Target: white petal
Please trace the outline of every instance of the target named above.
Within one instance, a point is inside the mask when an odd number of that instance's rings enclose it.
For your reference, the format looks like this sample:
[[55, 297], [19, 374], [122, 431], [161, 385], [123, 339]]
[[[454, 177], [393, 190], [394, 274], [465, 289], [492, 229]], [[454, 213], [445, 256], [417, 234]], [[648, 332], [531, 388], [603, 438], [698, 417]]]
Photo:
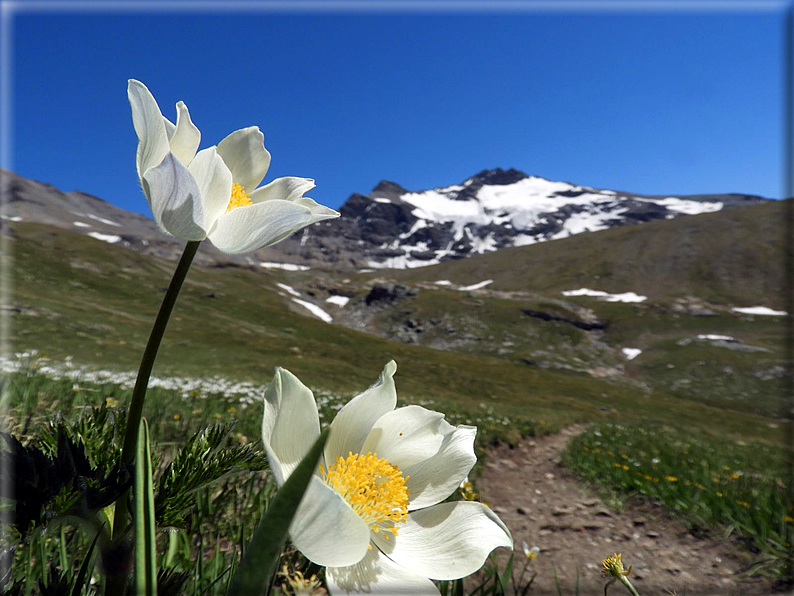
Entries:
[[234, 182], [243, 186], [249, 194], [257, 187], [264, 177], [268, 169], [271, 158], [269, 153], [264, 147], [264, 134], [255, 126], [235, 131], [222, 140], [218, 145], [218, 152], [224, 160], [232, 173]]
[[175, 125], [163, 115], [163, 122], [166, 129], [167, 136], [169, 143], [176, 129]]
[[339, 456], [347, 458], [348, 452], [359, 453], [370, 430], [375, 423], [381, 416], [395, 408], [396, 404], [396, 390], [393, 378], [397, 368], [395, 361], [390, 361], [384, 368], [377, 382], [363, 393], [350, 400], [338, 413], [330, 426], [331, 430], [324, 452], [326, 460], [330, 466]]
[[146, 171], [143, 176], [144, 186], [155, 221], [165, 231], [181, 239], [191, 241], [203, 240], [206, 236], [202, 201], [199, 188], [195, 180], [186, 167], [177, 160], [172, 153], [167, 153], [161, 164]]
[[271, 467], [279, 487], [283, 484], [316, 440], [320, 432], [319, 418], [316, 403], [312, 393], [300, 380], [287, 370], [277, 368], [275, 376], [265, 391], [265, 403], [262, 427], [263, 443], [271, 463]]
[[445, 580], [456, 579], [467, 576], [480, 568], [492, 550], [500, 546], [512, 548], [512, 538], [508, 529], [492, 511], [480, 503], [467, 501], [457, 501], [438, 504], [409, 514], [407, 522], [399, 526], [399, 534], [386, 540], [379, 534], [372, 533], [371, 538], [384, 553], [398, 564], [430, 579]]
[[198, 153], [191, 161], [188, 169], [195, 179], [200, 190], [204, 212], [204, 229], [211, 230], [215, 222], [227, 209], [231, 195], [232, 183], [232, 175], [222, 159], [217, 153], [215, 147], [210, 147]]
[[168, 135], [170, 145], [170, 149], [183, 164], [187, 166], [195, 156], [200, 142], [201, 135], [199, 130], [193, 123], [190, 117], [188, 109], [184, 102], [181, 101], [176, 104], [177, 114], [177, 120], [174, 132]]
[[340, 217], [340, 213], [317, 203], [313, 199], [306, 197], [302, 197], [294, 201], [295, 203], [309, 208], [312, 212], [311, 223], [315, 223], [319, 221]]
[[444, 421], [444, 415], [415, 405], [411, 405], [388, 412], [379, 418], [372, 427], [361, 449], [363, 453], [369, 452], [376, 453], [380, 458], [384, 458], [401, 469], [429, 458], [437, 453], [442, 443], [444, 434], [451, 432], [453, 427]]
[[274, 180], [268, 184], [253, 191], [250, 195], [250, 200], [255, 203], [273, 199], [279, 199], [291, 201], [302, 197], [303, 194], [316, 186], [314, 180], [308, 178], [290, 177], [282, 177]]
[[150, 168], [158, 166], [169, 151], [169, 144], [162, 114], [154, 98], [144, 84], [131, 78], [128, 82], [128, 96], [132, 112], [133, 125], [139, 140], [136, 158], [136, 165], [139, 178]]
[[398, 565], [386, 557], [377, 548], [373, 547], [362, 561], [350, 567], [327, 567], [326, 572], [326, 581], [331, 596], [358, 594], [367, 594], [385, 596], [392, 596], [401, 594], [427, 596], [437, 596], [441, 593], [430, 580]]
[[312, 215], [308, 208], [288, 201], [272, 200], [256, 204], [235, 208], [221, 215], [209, 235], [210, 240], [222, 252], [234, 254], [248, 252], [274, 244], [284, 239], [297, 230], [310, 224]]
[[335, 492], [318, 478], [313, 476], [290, 526], [290, 537], [295, 546], [310, 560], [319, 565], [326, 566], [349, 566], [361, 561], [367, 554], [371, 531], [362, 518]]
[[408, 478], [406, 485], [409, 492], [409, 510], [424, 508], [441, 502], [454, 492], [466, 477], [476, 462], [473, 446], [476, 433], [476, 427], [461, 425], [445, 435], [441, 447], [435, 455], [421, 462], [400, 469]]

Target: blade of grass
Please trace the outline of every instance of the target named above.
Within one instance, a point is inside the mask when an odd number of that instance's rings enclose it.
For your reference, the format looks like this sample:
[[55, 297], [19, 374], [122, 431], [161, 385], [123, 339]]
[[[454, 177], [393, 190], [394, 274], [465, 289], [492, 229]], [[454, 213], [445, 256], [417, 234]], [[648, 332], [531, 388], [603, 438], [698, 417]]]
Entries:
[[135, 504], [134, 528], [135, 534], [135, 547], [134, 551], [135, 563], [134, 577], [136, 594], [140, 596], [157, 596], [157, 586], [156, 547], [154, 511], [154, 499], [148, 425], [143, 418], [138, 438], [135, 472], [135, 490], [134, 494]]
[[71, 596], [79, 596], [82, 594], [84, 585], [85, 585], [94, 548], [102, 532], [102, 528], [100, 528], [90, 546], [82, 563], [75, 581], [73, 587]]
[[174, 566], [174, 560], [179, 544], [179, 536], [177, 530], [172, 530], [168, 532], [168, 547], [164, 563], [164, 568], [170, 568]]
[[507, 564], [505, 569], [503, 573], [499, 579], [500, 584], [502, 593], [506, 593], [508, 587], [508, 583], [512, 576], [513, 567], [514, 563], [514, 559], [515, 553], [511, 553]]
[[59, 539], [59, 554], [61, 569], [62, 573], [66, 574], [71, 571], [71, 566], [69, 563], [66, 546], [66, 531], [65, 527], [61, 526], [60, 530]]
[[303, 496], [316, 469], [328, 435], [328, 428], [320, 436], [272, 501], [249, 543], [227, 596], [243, 596], [264, 595], [270, 579], [276, 568], [286, 540], [288, 529]]

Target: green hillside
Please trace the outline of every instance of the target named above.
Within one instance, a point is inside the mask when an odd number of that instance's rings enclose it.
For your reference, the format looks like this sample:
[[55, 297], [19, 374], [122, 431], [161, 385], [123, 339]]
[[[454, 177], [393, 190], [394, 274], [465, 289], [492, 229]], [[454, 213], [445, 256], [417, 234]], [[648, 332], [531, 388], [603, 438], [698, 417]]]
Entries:
[[464, 285], [491, 279], [495, 281], [490, 288], [504, 291], [559, 292], [582, 287], [614, 293], [632, 291], [658, 301], [693, 295], [710, 302], [740, 306], [764, 305], [783, 309], [784, 253], [788, 201], [779, 201], [634, 226], [626, 226], [523, 247], [511, 248], [468, 259], [446, 262], [438, 266], [395, 272], [394, 277], [408, 281], [426, 281], [447, 280]]
[[[370, 276], [319, 270], [292, 273], [230, 267], [208, 268], [193, 266], [167, 332], [154, 373], [160, 375], [218, 376], [267, 384], [276, 365], [290, 369], [311, 387], [343, 395], [355, 392], [373, 382], [386, 360], [397, 360], [399, 397], [406, 401], [430, 400], [453, 411], [492, 408], [499, 414], [557, 426], [607, 417], [628, 420], [650, 419], [717, 434], [772, 439], [765, 419], [730, 409], [733, 405], [717, 398], [699, 400], [676, 394], [664, 380], [665, 367], [657, 376], [658, 382], [648, 382], [646, 371], [656, 374], [657, 361], [637, 359], [638, 380], [567, 367], [540, 367], [526, 362], [518, 352], [471, 348], [466, 341], [446, 349], [385, 339], [368, 328], [362, 332], [339, 325], [329, 325], [294, 306], [275, 284], [281, 282], [299, 288], [324, 288], [342, 288], [351, 295], [366, 293]], [[34, 348], [56, 361], [72, 356], [76, 362], [120, 370], [135, 369], [174, 264], [74, 233], [42, 225], [18, 223], [6, 229], [12, 235], [13, 265], [12, 345], [16, 351]], [[499, 335], [514, 327], [505, 317], [520, 316], [527, 324], [519, 352], [543, 349], [577, 358], [589, 358], [592, 367], [615, 367], [620, 359], [608, 341], [596, 340], [567, 324], [536, 320], [520, 313], [527, 304], [546, 308], [541, 300], [518, 304], [513, 300], [470, 297], [467, 293], [441, 289], [437, 292], [423, 290], [416, 296], [422, 308], [444, 310], [451, 317], [468, 317], [487, 335]], [[669, 322], [654, 318], [655, 310], [637, 311], [633, 305], [605, 304], [597, 316], [610, 316], [611, 322], [606, 338], [639, 340], [654, 324], [666, 329]], [[777, 343], [779, 321], [747, 322], [747, 340], [766, 337], [769, 346]], [[646, 341], [664, 343], [664, 333], [653, 332]], [[645, 333], [637, 325], [640, 316], [644, 317]], [[742, 319], [726, 316], [725, 325]]]

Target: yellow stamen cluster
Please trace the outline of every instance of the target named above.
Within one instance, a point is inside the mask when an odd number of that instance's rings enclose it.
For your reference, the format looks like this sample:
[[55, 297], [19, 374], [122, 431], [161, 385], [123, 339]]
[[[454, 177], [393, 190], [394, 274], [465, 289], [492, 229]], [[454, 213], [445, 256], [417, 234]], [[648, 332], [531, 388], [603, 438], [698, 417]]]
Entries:
[[469, 481], [468, 477], [460, 484], [460, 492], [462, 499], [468, 501], [477, 501], [478, 495], [474, 490], [473, 484]]
[[[327, 592], [322, 586], [320, 580], [317, 579], [316, 574], [306, 578], [300, 570], [296, 570], [291, 574], [288, 567], [285, 563], [281, 572], [292, 591], [295, 596], [327, 596]], [[283, 589], [285, 594], [287, 593], [285, 586]]]
[[231, 197], [227, 208], [227, 212], [235, 208], [253, 204], [249, 197], [251, 193], [246, 193], [244, 187], [237, 183], [233, 183]]
[[622, 553], [615, 553], [614, 555], [606, 558], [602, 563], [603, 567], [601, 571], [602, 575], [606, 577], [613, 577], [618, 579], [622, 576], [626, 576], [631, 572], [632, 568], [630, 565], [628, 569], [623, 568], [622, 557]]
[[320, 466], [325, 483], [343, 497], [348, 503], [376, 533], [383, 530], [396, 536], [398, 532], [396, 525], [405, 522], [407, 518], [407, 507], [409, 494], [405, 484], [408, 478], [401, 473], [397, 467], [369, 452], [365, 455], [349, 453], [347, 458], [338, 457], [335, 464], [326, 471]]

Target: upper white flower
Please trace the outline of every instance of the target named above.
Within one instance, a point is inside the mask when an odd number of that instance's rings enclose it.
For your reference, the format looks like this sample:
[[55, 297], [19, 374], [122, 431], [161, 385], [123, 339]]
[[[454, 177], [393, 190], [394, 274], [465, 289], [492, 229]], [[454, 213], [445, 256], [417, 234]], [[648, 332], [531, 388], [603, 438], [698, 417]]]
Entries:
[[128, 95], [132, 110], [133, 124], [139, 140], [136, 163], [138, 175], [155, 220], [161, 229], [184, 240], [199, 241], [208, 238], [220, 250], [227, 253], [247, 252], [279, 242], [298, 229], [319, 221], [340, 216], [335, 212], [302, 195], [315, 186], [309, 178], [283, 177], [257, 189], [269, 167], [271, 156], [264, 146], [264, 136], [258, 127], [243, 128], [232, 133], [216, 145], [197, 152], [201, 136], [200, 131], [192, 122], [186, 105], [181, 101], [176, 104], [177, 114], [176, 125], [163, 117], [156, 101], [145, 85], [135, 79], [128, 82]]
[[[347, 403], [335, 416], [321, 462], [290, 526], [290, 537], [297, 548], [310, 560], [327, 568], [326, 578], [331, 594], [440, 594], [431, 580], [459, 579], [478, 570], [495, 547], [513, 547], [509, 530], [491, 510], [480, 503], [469, 501], [442, 502], [457, 489], [476, 461], [473, 446], [476, 427], [449, 425], [442, 414], [415, 405], [396, 409], [396, 393], [393, 377], [397, 365], [391, 361], [384, 369], [377, 383]], [[263, 441], [272, 472], [281, 487], [320, 434], [318, 411], [312, 392], [287, 370], [279, 369], [265, 393]]]

